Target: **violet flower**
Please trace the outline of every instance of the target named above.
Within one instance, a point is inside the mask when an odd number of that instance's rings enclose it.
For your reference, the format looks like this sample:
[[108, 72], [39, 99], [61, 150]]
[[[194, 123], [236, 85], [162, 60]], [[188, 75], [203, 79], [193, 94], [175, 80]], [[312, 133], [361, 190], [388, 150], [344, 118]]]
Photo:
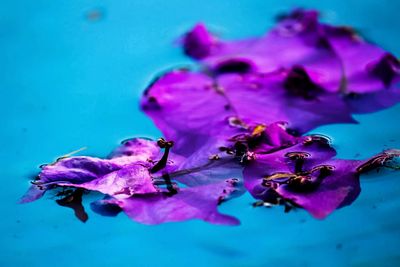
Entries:
[[272, 153], [260, 151], [255, 155], [255, 160], [249, 163], [244, 170], [244, 176], [245, 186], [252, 196], [260, 200], [256, 205], [284, 205], [287, 211], [294, 207], [300, 207], [305, 209], [315, 217], [321, 219], [337, 209], [350, 204], [356, 199], [360, 192], [359, 175], [383, 166], [395, 158], [400, 156], [400, 150], [388, 150], [368, 160], [346, 160], [333, 158], [337, 154], [325, 137], [307, 136], [299, 140], [297, 144]]
[[252, 72], [267, 73], [282, 69], [290, 69], [295, 66], [302, 66], [314, 82], [329, 92], [362, 93], [377, 91], [391, 86], [395, 81], [399, 81], [400, 64], [398, 60], [392, 55], [375, 45], [367, 43], [355, 31], [348, 27], [336, 27], [318, 22], [318, 11], [297, 9], [288, 14], [281, 17], [277, 26], [264, 36], [257, 38], [226, 42], [219, 40], [211, 35], [202, 24], [195, 26], [192, 31], [187, 34], [183, 41], [183, 45], [187, 54], [194, 57], [213, 70], [216, 74], [231, 73], [247, 73]]
[[320, 23], [316, 11], [296, 10], [281, 17], [278, 25], [263, 37], [225, 42], [211, 35], [203, 24], [199, 24], [182, 39], [184, 52], [200, 62], [206, 68], [200, 72], [181, 69], [170, 71], [158, 78], [147, 88], [141, 101], [141, 108], [154, 122], [169, 142], [161, 139], [157, 142], [145, 139], [134, 139], [124, 142], [106, 159], [82, 156], [60, 158], [55, 163], [42, 166], [41, 172], [20, 202], [36, 201], [48, 191], [56, 191], [58, 205], [72, 208], [79, 219], [85, 221], [89, 218], [82, 204], [83, 193], [94, 191], [104, 194], [104, 198], [93, 202], [90, 207], [100, 215], [115, 216], [122, 211], [135, 221], [146, 224], [154, 224], [192, 219], [198, 219], [217, 224], [235, 225], [239, 223], [236, 218], [218, 213], [217, 205], [244, 192], [243, 185], [257, 201], [255, 205], [284, 205], [286, 211], [296, 207], [303, 208], [317, 218], [324, 218], [335, 210], [352, 203], [360, 193], [359, 175], [381, 167], [397, 167], [394, 159], [400, 157], [399, 150], [389, 150], [366, 160], [345, 160], [335, 158], [336, 152], [327, 139], [320, 136], [303, 136], [306, 132], [319, 126], [334, 123], [356, 123], [351, 114], [371, 112], [389, 107], [400, 101], [400, 63], [394, 56], [375, 45], [368, 43], [348, 27], [337, 27]]
[[[42, 166], [42, 170], [25, 196], [21, 199], [21, 203], [33, 201], [41, 197], [48, 190], [54, 190], [60, 188], [73, 188], [77, 189], [58, 192], [63, 198], [56, 201], [60, 205], [73, 208], [77, 217], [83, 221], [88, 219], [81, 203], [83, 193], [82, 189], [100, 192], [108, 196], [107, 200], [95, 202], [92, 206], [97, 212], [104, 214], [111, 204], [119, 211], [123, 210], [128, 216], [137, 221], [148, 224], [154, 224], [171, 221], [178, 221], [196, 218], [218, 224], [238, 224], [236, 218], [218, 213], [217, 206], [232, 193], [239, 190], [237, 180], [226, 176], [221, 180], [208, 185], [186, 188], [180, 188], [172, 179], [188, 175], [196, 177], [196, 173], [201, 173], [201, 166], [195, 170], [185, 170], [179, 169], [183, 158], [168, 152], [173, 144], [162, 139], [157, 142], [145, 139], [132, 139], [125, 142], [113, 152], [108, 159], [101, 159], [81, 156], [75, 157], [61, 158], [52, 164]], [[163, 154], [159, 148], [166, 148]], [[184, 177], [179, 180], [184, 181]]]

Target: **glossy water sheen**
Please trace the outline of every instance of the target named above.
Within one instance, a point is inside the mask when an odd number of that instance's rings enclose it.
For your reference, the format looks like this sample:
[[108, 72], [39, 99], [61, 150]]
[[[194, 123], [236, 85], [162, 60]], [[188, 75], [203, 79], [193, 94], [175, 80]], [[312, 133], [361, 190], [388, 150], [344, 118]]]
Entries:
[[[274, 15], [295, 5], [321, 9], [327, 22], [353, 25], [369, 38], [395, 54], [400, 55], [400, 23], [398, 15], [400, 4], [397, 0], [329, 1], [232, 1], [176, 1], [147, 0], [143, 1], [1, 1], [0, 16], [0, 57], [1, 123], [0, 140], [2, 216], [0, 222], [0, 266], [253, 266], [400, 266], [400, 172], [387, 172], [378, 178], [374, 175], [364, 176], [362, 180], [363, 193], [352, 206], [338, 211], [323, 221], [314, 220], [303, 211], [285, 214], [279, 209], [251, 208], [252, 199], [248, 195], [222, 205], [221, 210], [241, 218], [242, 227], [224, 227], [211, 225], [198, 221], [149, 226], [134, 223], [121, 214], [118, 218], [105, 218], [90, 212], [90, 219], [85, 225], [74, 219], [71, 210], [58, 207], [48, 197], [31, 204], [17, 206], [16, 201], [26, 189], [38, 166], [76, 149], [87, 146], [86, 154], [104, 156], [120, 141], [131, 136], [159, 137], [159, 133], [150, 120], [138, 110], [138, 101], [142, 90], [157, 72], [178, 65], [192, 63], [173, 47], [172, 40], [199, 20], [207, 23], [216, 32], [226, 37], [235, 38], [261, 34], [272, 25]], [[314, 131], [331, 136], [341, 157], [366, 157], [389, 147], [400, 147], [399, 105], [388, 110], [358, 117], [360, 125], [335, 125], [322, 127]]]

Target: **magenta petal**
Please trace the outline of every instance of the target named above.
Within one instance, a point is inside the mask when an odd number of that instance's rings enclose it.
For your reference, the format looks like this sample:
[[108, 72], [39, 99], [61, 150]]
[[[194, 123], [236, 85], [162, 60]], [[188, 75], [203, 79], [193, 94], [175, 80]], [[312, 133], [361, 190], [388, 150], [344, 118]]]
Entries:
[[45, 184], [50, 183], [63, 181], [78, 184], [93, 180], [99, 177], [120, 169], [122, 167], [117, 164], [113, 163], [108, 160], [105, 160], [91, 157], [81, 156], [66, 158], [58, 160], [52, 164], [44, 165], [38, 177], [41, 183]]
[[94, 207], [104, 213], [104, 209], [100, 209], [98, 205], [111, 205], [118, 205], [132, 220], [145, 224], [158, 224], [168, 222], [174, 222], [195, 219], [200, 219], [214, 224], [237, 225], [240, 223], [236, 218], [219, 213], [217, 209], [218, 204], [220, 203], [235, 191], [235, 180], [230, 179], [218, 183], [195, 187], [182, 188], [176, 195], [170, 196], [163, 194], [153, 194], [141, 196], [133, 196], [130, 198], [116, 200], [118, 199], [103, 200]]
[[124, 158], [129, 160], [126, 161], [128, 162], [141, 161], [145, 162], [149, 160], [154, 160], [158, 158], [160, 154], [160, 148], [154, 140], [147, 139], [141, 138], [134, 138], [123, 141], [121, 145], [116, 148], [108, 157], [115, 160], [113, 161], [118, 161], [118, 159], [122, 161]]
[[[277, 26], [264, 36], [257, 38], [250, 38], [246, 40], [232, 41], [223, 41], [214, 39], [214, 43], [199, 40], [212, 40], [209, 34], [205, 35], [206, 31], [203, 25], [196, 28], [186, 36], [198, 36], [196, 44], [204, 51], [200, 57], [187, 53], [210, 68], [217, 74], [230, 73], [247, 73], [251, 72], [266, 73], [298, 66], [303, 67], [314, 82], [328, 92], [367, 93], [381, 90], [389, 87], [400, 79], [400, 63], [396, 58], [379, 47], [365, 41], [351, 29], [346, 27], [337, 27], [324, 24], [318, 21], [318, 12], [311, 10], [304, 10], [298, 9], [282, 17]], [[207, 36], [207, 38], [200, 38], [200, 36]], [[189, 47], [185, 45], [185, 50]]]
[[[100, 192], [120, 198], [128, 197], [135, 194], [143, 194], [159, 192], [159, 189], [154, 184], [154, 178], [161, 176], [160, 173], [152, 169], [162, 157], [163, 153], [155, 141], [144, 139], [134, 139], [126, 141], [111, 154], [110, 159], [100, 159], [92, 157], [78, 156], [58, 159], [55, 163], [43, 166], [38, 178], [20, 202], [27, 202], [35, 200], [41, 197], [47, 189], [59, 186], [81, 188]], [[161, 170], [163, 172], [174, 172], [181, 164], [182, 158], [169, 152], [169, 156]]]
[[69, 186], [87, 189], [89, 190], [96, 191], [119, 198], [123, 198], [138, 194], [143, 194], [154, 193], [159, 191], [155, 185], [153, 184], [153, 180], [148, 168], [144, 167], [143, 165], [137, 164], [132, 164], [117, 171], [108, 174], [88, 182], [80, 184], [68, 183], [60, 182], [56, 185], [63, 186]]
[[315, 137], [306, 137], [297, 145], [269, 154], [260, 154], [256, 155], [256, 160], [245, 167], [244, 174], [245, 186], [254, 197], [258, 199], [273, 203], [276, 197], [282, 198], [284, 201], [292, 203], [305, 209], [318, 218], [323, 218], [336, 209], [342, 206], [344, 202], [349, 203], [353, 201], [358, 195], [360, 191], [357, 168], [360, 164], [360, 161], [343, 160], [336, 160], [332, 159], [336, 154], [334, 149], [330, 147], [326, 140]]
[[183, 46], [186, 54], [194, 58], [199, 59], [203, 58], [209, 55], [212, 48], [215, 42], [214, 37], [207, 31], [206, 27], [202, 24], [197, 24], [191, 31], [187, 33], [183, 39]]
[[308, 192], [297, 192], [288, 186], [281, 186], [275, 191], [285, 199], [289, 199], [309, 212], [315, 217], [320, 219], [324, 218], [338, 208], [342, 207], [346, 203], [347, 205], [352, 203], [356, 199], [360, 192], [359, 176], [356, 170], [359, 164], [357, 161], [345, 160], [334, 160], [325, 162], [324, 165], [335, 167], [331, 174], [322, 180], [322, 181], [315, 190]]
[[151, 117], [156, 125], [162, 132], [167, 140], [174, 140], [173, 152], [185, 156], [189, 156], [208, 145], [212, 148], [213, 152], [209, 152], [205, 157], [211, 156], [215, 151], [216, 143], [223, 142], [227, 134], [230, 130], [228, 126], [228, 118], [235, 115], [223, 93], [213, 80], [213, 79], [202, 73], [195, 73], [182, 70], [176, 70], [166, 74], [159, 79], [146, 91], [141, 103], [142, 108], [147, 115]]
[[268, 203], [277, 204], [287, 202], [305, 209], [315, 217], [322, 219], [337, 209], [350, 204], [356, 199], [360, 192], [359, 178], [360, 174], [377, 168], [386, 166], [391, 160], [400, 155], [399, 151], [395, 150], [386, 151], [366, 161], [334, 159], [336, 152], [323, 138], [315, 137], [306, 137], [297, 145], [269, 154], [256, 154], [256, 160], [247, 165], [244, 170], [244, 185], [254, 197]]
[[359, 113], [367, 113], [374, 112], [388, 108], [400, 102], [400, 86], [396, 85], [389, 89], [377, 92], [373, 92], [360, 94], [351, 94], [347, 96], [345, 100], [350, 108], [352, 113], [356, 114]]
[[246, 75], [227, 75], [221, 76], [218, 80], [219, 84], [224, 90], [226, 96], [237, 113], [238, 117], [247, 122], [269, 124], [279, 121], [288, 122], [288, 127], [301, 133], [304, 133], [318, 126], [333, 123], [353, 123], [355, 122], [351, 115], [350, 111], [346, 104], [339, 95], [331, 93], [322, 92], [309, 78], [302, 70], [294, 69], [287, 73], [285, 72], [272, 73], [267, 75], [250, 74]]

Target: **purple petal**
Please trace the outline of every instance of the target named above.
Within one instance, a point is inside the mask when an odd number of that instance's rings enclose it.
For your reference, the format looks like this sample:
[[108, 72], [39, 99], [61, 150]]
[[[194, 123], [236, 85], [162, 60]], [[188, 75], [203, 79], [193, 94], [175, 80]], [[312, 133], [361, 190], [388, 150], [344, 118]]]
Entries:
[[[257, 72], [262, 73], [272, 72], [282, 69], [289, 69], [298, 65], [304, 68], [313, 81], [327, 91], [331, 92], [364, 93], [382, 90], [399, 81], [400, 75], [400, 65], [398, 60], [392, 55], [375, 45], [366, 42], [351, 29], [347, 27], [336, 27], [320, 23], [317, 11], [297, 9], [282, 17], [280, 23], [265, 36], [243, 40], [225, 42], [212, 37], [203, 26], [194, 28], [187, 36], [207, 36], [207, 38], [191, 38], [191, 47], [195, 47], [199, 51], [208, 51], [200, 57], [193, 56], [212, 69], [216, 74], [220, 74], [232, 72], [239, 73]], [[188, 50], [188, 45], [184, 42], [184, 49]], [[203, 40], [213, 40], [212, 44]]]
[[199, 59], [203, 58], [209, 55], [211, 49], [215, 42], [215, 38], [209, 33], [204, 25], [200, 23], [195, 26], [189, 33], [187, 33], [183, 40], [183, 44], [184, 48], [186, 54], [194, 58]]
[[[114, 211], [117, 204], [131, 219], [144, 224], [158, 224], [166, 222], [174, 222], [195, 219], [200, 219], [215, 224], [234, 225], [238, 225], [239, 221], [235, 218], [218, 212], [217, 206], [231, 194], [235, 191], [235, 180], [231, 179], [217, 183], [195, 187], [182, 188], [176, 195], [170, 196], [163, 194], [152, 194], [140, 196], [135, 196], [125, 199], [115, 199], [103, 200], [93, 205], [96, 210], [104, 214], [114, 206]], [[107, 207], [100, 208], [103, 204]], [[115, 214], [111, 212], [111, 215]]]
[[[151, 169], [162, 159], [162, 151], [155, 141], [143, 139], [133, 139], [125, 142], [112, 153], [109, 159], [101, 159], [83, 156], [64, 158], [59, 159], [53, 164], [44, 165], [35, 183], [29, 190], [21, 200], [21, 202], [27, 202], [35, 200], [41, 197], [44, 193], [46, 189], [58, 186], [64, 186], [86, 189], [100, 192], [120, 198], [127, 197], [136, 194], [143, 194], [159, 192], [158, 187], [154, 185], [154, 178], [160, 176], [161, 174]], [[182, 158], [170, 153], [168, 158], [161, 169], [164, 172], [174, 172], [181, 164]]]
[[244, 185], [255, 198], [270, 203], [277, 204], [287, 202], [303, 208], [317, 218], [324, 218], [332, 212], [337, 209], [350, 204], [356, 199], [360, 192], [359, 178], [360, 174], [383, 166], [394, 157], [398, 157], [400, 153], [394, 150], [385, 152], [365, 161], [333, 159], [336, 153], [334, 149], [323, 139], [316, 137], [306, 137], [297, 145], [269, 154], [256, 154], [256, 160], [244, 168]]
[[288, 127], [301, 133], [304, 133], [318, 126], [333, 123], [354, 123], [355, 121], [351, 116], [350, 111], [346, 104], [339, 95], [321, 91], [318, 86], [313, 83], [305, 72], [300, 69], [296, 68], [288, 72], [281, 72], [264, 75], [259, 74], [237, 75], [233, 74], [229, 75], [220, 76], [218, 80], [232, 106], [234, 107], [238, 117], [247, 122], [251, 122], [255, 124], [270, 124], [279, 121], [288, 122]]
[[230, 132], [235, 130], [228, 127], [228, 118], [234, 116], [234, 113], [220, 88], [215, 83], [213, 79], [202, 73], [195, 73], [182, 70], [176, 70], [166, 74], [159, 79], [146, 91], [141, 103], [142, 108], [147, 115], [151, 117], [156, 125], [168, 140], [174, 140], [173, 152], [185, 156], [189, 156], [202, 149], [207, 146], [211, 147], [213, 152], [209, 152], [205, 157], [211, 156], [215, 151], [216, 143], [224, 142], [226, 135], [231, 135]]
[[68, 183], [62, 182], [58, 182], [57, 185], [62, 186], [69, 186], [87, 189], [89, 190], [96, 191], [119, 198], [129, 197], [133, 195], [139, 194], [143, 194], [154, 193], [159, 191], [157, 187], [153, 184], [153, 180], [148, 168], [142, 165], [134, 163], [121, 169], [110, 173], [88, 182], [80, 184]]

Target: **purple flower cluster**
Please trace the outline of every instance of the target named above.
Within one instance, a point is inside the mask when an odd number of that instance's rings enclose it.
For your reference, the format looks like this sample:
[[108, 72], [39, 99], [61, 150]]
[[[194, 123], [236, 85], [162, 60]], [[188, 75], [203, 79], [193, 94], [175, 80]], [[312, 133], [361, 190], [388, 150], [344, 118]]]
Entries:
[[400, 100], [399, 80], [400, 76], [400, 63], [394, 56], [376, 46], [366, 42], [350, 28], [326, 25], [318, 22], [318, 13], [314, 11], [295, 10], [281, 18], [276, 27], [262, 37], [225, 42], [212, 35], [203, 24], [198, 24], [181, 39], [185, 54], [200, 62], [202, 71], [179, 69], [163, 74], [147, 88], [141, 101], [142, 109], [162, 132], [165, 139], [158, 140], [136, 139], [125, 141], [106, 159], [80, 156], [60, 158], [55, 162], [41, 167], [41, 171], [20, 202], [29, 202], [38, 199], [48, 190], [54, 191], [59, 205], [73, 208], [77, 217], [84, 222], [88, 217], [82, 205], [82, 195], [90, 191], [104, 193], [104, 198], [91, 203], [92, 210], [105, 216], [114, 216], [122, 211], [135, 221], [150, 224], [196, 219], [218, 224], [234, 225], [240, 223], [236, 218], [217, 212], [218, 205], [232, 197], [238, 196], [247, 190], [256, 199], [254, 206], [283, 205], [286, 212], [294, 208], [303, 208], [317, 218], [324, 218], [336, 209], [351, 204], [360, 193], [359, 175], [377, 168], [389, 166], [391, 161], [400, 155], [399, 150], [387, 150], [367, 160], [347, 160], [335, 158], [336, 152], [326, 137], [315, 135], [305, 135], [307, 131], [322, 125], [336, 123], [356, 123], [351, 114], [376, 111], [392, 106]]

